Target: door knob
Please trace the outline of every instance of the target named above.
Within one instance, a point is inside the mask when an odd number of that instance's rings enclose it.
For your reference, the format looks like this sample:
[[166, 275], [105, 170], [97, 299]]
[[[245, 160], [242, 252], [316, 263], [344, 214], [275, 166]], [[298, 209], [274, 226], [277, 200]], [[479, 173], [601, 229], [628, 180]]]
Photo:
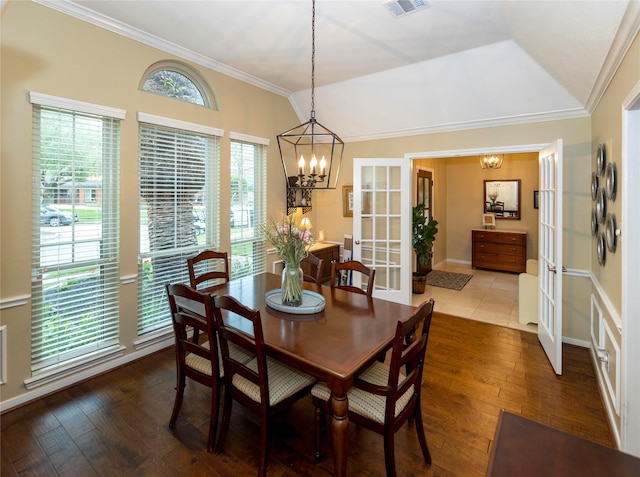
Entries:
[[356, 245], [359, 245], [360, 243], [359, 239], [358, 241], [357, 239], [355, 242]]

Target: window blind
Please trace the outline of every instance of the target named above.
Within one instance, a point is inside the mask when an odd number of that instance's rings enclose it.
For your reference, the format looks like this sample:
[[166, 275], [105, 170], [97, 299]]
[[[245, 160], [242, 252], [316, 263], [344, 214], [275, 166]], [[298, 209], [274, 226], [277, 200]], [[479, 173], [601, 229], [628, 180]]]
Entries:
[[237, 278], [266, 271], [266, 250], [261, 228], [265, 221], [266, 215], [266, 147], [268, 141], [231, 133], [231, 175], [230, 179], [231, 191], [231, 278]]
[[138, 334], [142, 335], [169, 327], [171, 322], [165, 289], [165, 283], [189, 283], [187, 259], [205, 248], [217, 248], [219, 241], [218, 195], [219, 185], [219, 138], [215, 135], [222, 132], [197, 125], [139, 114], [139, 183], [140, 213]]
[[[32, 284], [32, 371], [35, 375], [119, 345], [119, 192], [120, 118], [124, 118], [124, 111], [35, 93], [31, 93], [30, 99], [33, 104], [33, 189]], [[84, 196], [88, 186], [96, 193], [91, 196]]]

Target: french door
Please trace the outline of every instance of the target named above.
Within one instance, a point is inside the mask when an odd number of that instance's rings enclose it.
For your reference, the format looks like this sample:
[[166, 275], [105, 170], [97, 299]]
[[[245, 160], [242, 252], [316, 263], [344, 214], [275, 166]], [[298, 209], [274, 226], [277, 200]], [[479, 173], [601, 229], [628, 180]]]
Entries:
[[354, 179], [353, 192], [354, 201], [353, 222], [353, 258], [376, 270], [373, 296], [404, 304], [411, 304], [412, 295], [411, 272], [411, 198], [412, 194], [411, 173], [411, 163], [409, 159], [367, 158], [355, 158], [353, 175]]
[[539, 153], [539, 178], [540, 182], [539, 201], [539, 245], [538, 270], [539, 286], [538, 295], [539, 313], [538, 338], [553, 368], [558, 375], [562, 374], [562, 233], [563, 220], [562, 213], [562, 141], [560, 138]]

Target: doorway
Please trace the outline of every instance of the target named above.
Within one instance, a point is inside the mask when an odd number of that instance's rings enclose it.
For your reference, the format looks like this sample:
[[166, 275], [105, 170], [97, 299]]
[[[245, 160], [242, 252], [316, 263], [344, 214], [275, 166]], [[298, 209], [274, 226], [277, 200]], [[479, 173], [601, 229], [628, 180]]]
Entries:
[[[622, 233], [621, 237], [622, 259], [622, 321], [624, 328], [622, 337], [623, 359], [622, 363], [624, 388], [622, 394], [624, 403], [637, 402], [640, 391], [640, 378], [637, 365], [640, 361], [640, 349], [637, 345], [640, 340], [640, 298], [637, 292], [640, 287], [640, 251], [636, 245], [640, 239], [640, 189], [627, 179], [640, 177], [640, 138], [637, 133], [640, 129], [640, 83], [637, 83], [623, 103], [623, 137], [622, 152], [624, 159], [622, 163]], [[640, 407], [628, 404], [623, 410], [621, 436], [622, 450], [640, 457]]]
[[[432, 192], [433, 182], [433, 171], [425, 169], [417, 169], [416, 174], [416, 201], [415, 205], [423, 204], [424, 207], [423, 212], [425, 217], [428, 221], [433, 219], [433, 196]], [[432, 263], [433, 257], [431, 256], [427, 264], [421, 264], [416, 260], [415, 270], [419, 273], [429, 273], [432, 269]]]
[[[472, 227], [481, 227], [482, 205], [482, 179], [490, 173], [482, 172], [476, 158], [488, 153], [505, 154], [518, 159], [518, 165], [508, 164], [500, 177], [520, 178], [522, 173], [530, 174], [531, 178], [525, 189], [529, 191], [522, 199], [527, 208], [522, 222], [532, 222], [528, 225], [512, 224], [516, 228], [525, 227], [530, 231], [529, 248], [534, 256], [538, 247], [537, 226], [538, 211], [534, 212], [533, 195], [529, 189], [538, 189], [538, 154], [547, 144], [539, 144], [458, 150], [446, 150], [424, 153], [410, 153], [406, 155], [414, 165], [414, 200], [418, 200], [418, 180], [419, 168], [433, 171], [433, 179], [431, 215], [440, 222], [433, 264], [434, 269], [474, 276], [472, 282], [459, 292], [441, 288], [430, 287], [430, 292], [438, 297], [438, 306], [441, 312], [531, 332], [537, 333], [537, 325], [520, 323], [518, 319], [518, 275], [471, 268], [471, 253], [470, 248], [466, 259], [465, 248], [470, 246]], [[426, 296], [417, 294], [413, 296], [413, 304], [418, 303]], [[457, 191], [452, 195], [446, 194], [445, 190], [453, 187]], [[499, 225], [509, 227], [513, 221], [506, 220]], [[461, 172], [465, 179], [459, 180], [453, 176]], [[474, 166], [479, 171], [476, 177]]]

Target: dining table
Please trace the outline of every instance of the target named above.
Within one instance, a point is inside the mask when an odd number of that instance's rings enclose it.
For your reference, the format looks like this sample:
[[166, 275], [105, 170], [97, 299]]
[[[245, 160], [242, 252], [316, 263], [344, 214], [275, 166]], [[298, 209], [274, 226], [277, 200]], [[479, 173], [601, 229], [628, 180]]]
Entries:
[[[347, 393], [353, 385], [354, 379], [391, 346], [395, 333], [397, 321], [406, 321], [415, 311], [414, 307], [326, 286], [318, 287], [314, 284], [304, 283], [305, 290], [324, 296], [324, 310], [312, 313], [303, 313], [273, 308], [268, 303], [267, 294], [281, 288], [281, 276], [270, 273], [260, 273], [255, 275], [234, 279], [205, 290], [212, 295], [230, 295], [246, 306], [260, 310], [266, 351], [269, 355], [295, 368], [300, 369], [327, 383], [331, 391], [332, 422], [331, 427], [333, 442], [334, 472], [336, 476], [347, 476], [347, 461], [349, 437], [348, 402]], [[238, 316], [227, 316], [228, 324], [242, 331], [253, 333], [250, 323]]]

